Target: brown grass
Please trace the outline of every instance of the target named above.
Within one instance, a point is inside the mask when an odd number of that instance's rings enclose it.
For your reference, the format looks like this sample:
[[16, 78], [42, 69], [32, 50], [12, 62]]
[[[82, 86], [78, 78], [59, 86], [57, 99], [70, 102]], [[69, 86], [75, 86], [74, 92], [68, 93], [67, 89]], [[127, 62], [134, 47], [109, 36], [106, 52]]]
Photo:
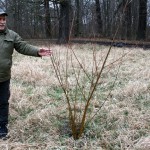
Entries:
[[[102, 85], [97, 90], [93, 98], [89, 111], [88, 116], [91, 117], [98, 111], [97, 115], [94, 118], [86, 127], [83, 137], [76, 141], [72, 138], [68, 124], [68, 117], [67, 104], [63, 93], [58, 82], [49, 57], [40, 58], [36, 58], [24, 56], [17, 53], [14, 54], [14, 64], [12, 69], [11, 92], [10, 106], [9, 139], [5, 141], [0, 141], [0, 149], [9, 150], [43, 150], [57, 149], [70, 150], [74, 149], [111, 150], [125, 150], [123, 149], [134, 150], [139, 149], [143, 150], [143, 147], [150, 149], [150, 108], [150, 58], [150, 51], [144, 51], [141, 49], [113, 48], [109, 57], [108, 64], [117, 60], [114, 65], [109, 65], [103, 74]], [[91, 62], [93, 55], [93, 49], [96, 53], [96, 60], [101, 63], [108, 49], [108, 47], [90, 44], [80, 45], [70, 45], [90, 75], [93, 65]], [[70, 47], [64, 46], [51, 45], [50, 47], [54, 52], [54, 56], [59, 54], [60, 60], [60, 68], [65, 67], [66, 51]], [[75, 85], [75, 79], [72, 75], [71, 65], [67, 65], [70, 74], [68, 81], [73, 88]], [[112, 90], [111, 95], [100, 110], [99, 109], [110, 90]], [[76, 109], [81, 110], [83, 102], [79, 101]], [[74, 59], [74, 65], [77, 71], [80, 67], [75, 59]], [[114, 87], [111, 87], [116, 77], [118, 70], [119, 72]], [[128, 54], [126, 56], [120, 59], [124, 54]]]

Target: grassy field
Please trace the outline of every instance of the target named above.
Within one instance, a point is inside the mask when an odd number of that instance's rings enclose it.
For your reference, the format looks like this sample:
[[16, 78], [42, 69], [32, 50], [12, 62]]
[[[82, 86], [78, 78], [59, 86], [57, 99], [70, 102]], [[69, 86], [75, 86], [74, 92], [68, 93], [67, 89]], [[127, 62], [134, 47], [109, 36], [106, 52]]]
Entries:
[[[97, 112], [95, 116], [86, 126], [84, 133], [80, 139], [74, 141], [68, 126], [68, 110], [65, 97], [57, 79], [50, 57], [38, 58], [25, 56], [15, 53], [13, 59], [14, 61], [12, 70], [10, 109], [9, 134], [10, 138], [5, 141], [0, 140], [0, 149], [3, 150], [146, 150], [150, 149], [150, 50], [145, 51], [138, 48], [113, 48], [107, 62], [107, 67], [102, 74], [101, 83], [94, 95], [90, 104], [90, 107], [87, 116], [91, 117]], [[66, 67], [66, 52], [68, 49], [71, 54], [71, 48], [75, 52], [78, 58], [85, 68], [89, 75], [92, 71], [93, 67], [93, 50], [97, 61], [100, 67], [109, 47], [107, 47], [91, 44], [63, 46], [45, 44], [46, 46], [54, 51], [54, 56], [59, 55], [60, 70], [63, 77], [63, 72], [61, 69]], [[71, 69], [71, 65], [67, 65], [67, 68], [69, 73], [69, 80], [73, 88], [74, 85], [74, 80]], [[74, 66], [79, 69], [80, 68], [76, 60], [72, 59]], [[80, 105], [84, 104], [83, 100], [79, 100], [78, 103]], [[85, 84], [87, 84], [84, 79]]]

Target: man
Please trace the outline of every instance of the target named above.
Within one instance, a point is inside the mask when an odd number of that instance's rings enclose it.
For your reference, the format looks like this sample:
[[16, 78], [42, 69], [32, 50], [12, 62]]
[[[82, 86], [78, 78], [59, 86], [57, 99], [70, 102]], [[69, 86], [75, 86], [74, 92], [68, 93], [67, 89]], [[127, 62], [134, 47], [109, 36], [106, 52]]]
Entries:
[[10, 84], [11, 72], [12, 60], [12, 56], [14, 49], [18, 52], [25, 55], [40, 57], [44, 56], [48, 56], [52, 55], [52, 51], [51, 50], [39, 49], [39, 48], [28, 44], [24, 41], [22, 39], [17, 33], [13, 31], [8, 29], [6, 26], [6, 19], [7, 13], [3, 11], [0, 10], [0, 139], [2, 139], [6, 137], [8, 132], [7, 126], [8, 122], [9, 108], [9, 102], [8, 102], [10, 95]]

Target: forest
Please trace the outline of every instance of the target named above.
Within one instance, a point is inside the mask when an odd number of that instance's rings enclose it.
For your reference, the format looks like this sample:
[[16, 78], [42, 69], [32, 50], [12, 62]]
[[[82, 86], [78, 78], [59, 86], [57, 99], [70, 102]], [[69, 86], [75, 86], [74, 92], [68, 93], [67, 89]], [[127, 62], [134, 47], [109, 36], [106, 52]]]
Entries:
[[150, 22], [149, 16], [150, 4], [149, 0], [87, 0], [0, 0], [0, 7], [8, 12], [8, 27], [14, 30], [18, 33], [25, 38], [36, 38], [44, 39], [42, 38], [53, 39], [58, 39], [58, 43], [64, 43], [68, 41], [73, 38], [95, 38], [112, 39], [117, 29], [118, 31], [115, 39], [122, 40], [149, 40], [149, 28]]

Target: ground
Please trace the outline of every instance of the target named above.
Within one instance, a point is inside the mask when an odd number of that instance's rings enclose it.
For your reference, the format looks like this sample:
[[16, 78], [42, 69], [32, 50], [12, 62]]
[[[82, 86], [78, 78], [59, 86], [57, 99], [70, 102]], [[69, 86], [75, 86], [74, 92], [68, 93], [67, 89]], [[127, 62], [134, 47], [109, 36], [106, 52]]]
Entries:
[[[13, 58], [12, 76], [11, 83], [11, 88], [9, 128], [9, 139], [0, 141], [0, 149], [9, 150], [51, 150], [55, 149], [66, 150], [84, 150], [88, 149], [95, 150], [137, 150], [150, 149], [150, 75], [150, 51], [139, 48], [112, 47], [111, 52], [108, 58], [94, 94], [91, 99], [87, 113], [85, 129], [82, 135], [78, 140], [74, 140], [69, 124], [67, 100], [58, 80], [58, 77], [69, 90], [70, 94], [70, 100], [72, 111], [76, 112], [77, 120], [80, 122], [83, 115], [84, 109], [89, 92], [92, 79], [97, 76], [101, 69], [102, 64], [110, 47], [94, 44], [84, 44], [56, 45], [47, 42], [37, 46], [49, 48], [53, 50], [53, 56], [49, 57], [37, 58], [21, 55], [15, 52]], [[55, 74], [58, 69], [59, 71], [59, 75]], [[57, 69], [55, 71], [54, 65], [56, 65]], [[77, 88], [79, 80], [80, 86]]]

